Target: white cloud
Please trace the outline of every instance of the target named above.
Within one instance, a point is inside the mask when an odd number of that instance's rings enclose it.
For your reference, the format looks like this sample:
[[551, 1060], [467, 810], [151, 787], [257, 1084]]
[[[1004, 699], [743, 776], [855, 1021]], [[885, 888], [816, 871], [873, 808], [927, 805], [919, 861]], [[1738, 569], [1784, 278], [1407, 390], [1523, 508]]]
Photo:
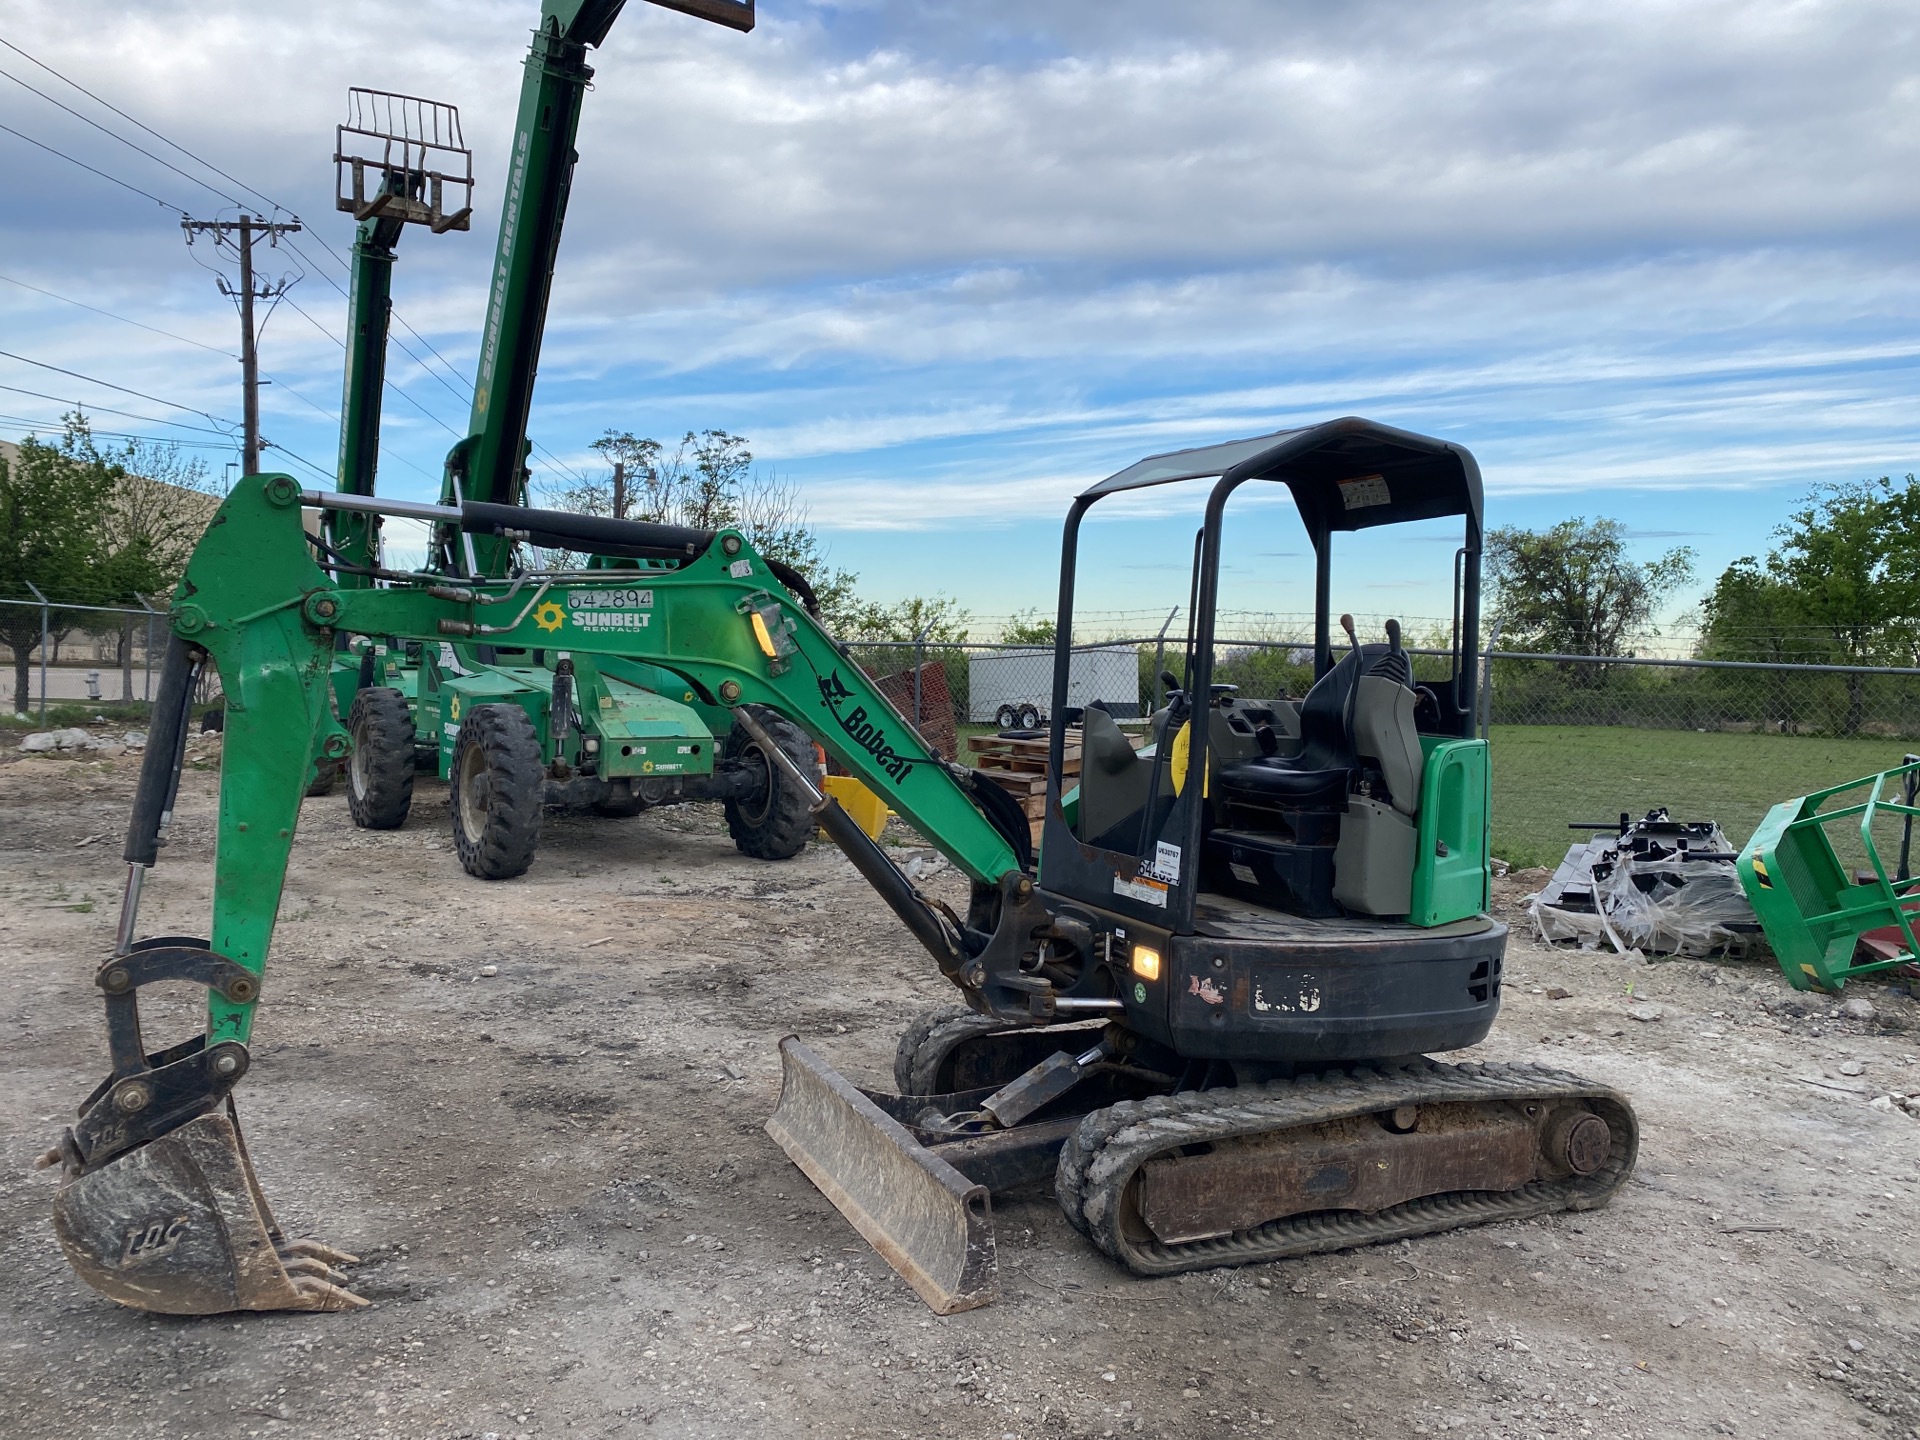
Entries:
[[[728, 425], [808, 484], [817, 518], [833, 526], [894, 528], [1057, 515], [1073, 488], [1147, 452], [1354, 409], [1450, 434], [1480, 453], [1492, 493], [1792, 483], [1909, 466], [1920, 270], [1911, 256], [1920, 111], [1911, 7], [1882, 0], [1449, 6], [1442, 17], [1398, 4], [1307, 0], [768, 3], [756, 33], [743, 37], [635, 2], [596, 56], [536, 413], [541, 438], [575, 465], [599, 428]], [[472, 234], [406, 237], [395, 282], [402, 313], [463, 371], [472, 361], [532, 0], [350, 0], [333, 5], [15, 0], [13, 33], [53, 64], [304, 215], [317, 268], [351, 231], [331, 206], [331, 136], [350, 83], [421, 93], [460, 104], [481, 182]], [[19, 204], [2, 219], [8, 274], [223, 347], [234, 321], [158, 209], [0, 135]], [[10, 349], [227, 417], [239, 413], [233, 363], [0, 285]], [[266, 336], [269, 433], [324, 467], [334, 441], [323, 410], [338, 405], [340, 350], [284, 310]], [[0, 119], [200, 212], [226, 203], [0, 80]], [[388, 402], [388, 489], [430, 489], [450, 436], [402, 402]], [[466, 405], [396, 350], [389, 373], [435, 415], [460, 428]], [[293, 296], [337, 335], [344, 306], [316, 273]], [[0, 361], [0, 382], [111, 404], [114, 391], [33, 382], [34, 372]], [[3, 67], [74, 100], [17, 55]]]

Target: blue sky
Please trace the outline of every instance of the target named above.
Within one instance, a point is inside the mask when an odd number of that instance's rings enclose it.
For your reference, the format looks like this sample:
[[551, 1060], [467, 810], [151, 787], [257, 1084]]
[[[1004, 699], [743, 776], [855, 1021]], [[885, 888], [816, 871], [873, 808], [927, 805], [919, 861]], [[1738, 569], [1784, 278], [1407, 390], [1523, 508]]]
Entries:
[[[1896, 3], [1461, 4], [981, 0], [767, 0], [747, 37], [632, 1], [597, 60], [534, 415], [545, 477], [596, 464], [586, 444], [608, 426], [664, 437], [711, 425], [746, 434], [761, 460], [800, 485], [837, 564], [858, 571], [875, 599], [944, 591], [985, 617], [1052, 603], [1059, 520], [1073, 491], [1145, 454], [1353, 412], [1462, 441], [1481, 459], [1491, 524], [1544, 525], [1574, 513], [1620, 518], [1643, 553], [1694, 545], [1705, 580], [1766, 540], [1806, 487], [1920, 466], [1920, 268], [1913, 243], [1920, 134], [1916, 11]], [[262, 342], [268, 438], [329, 471], [335, 446], [343, 299], [330, 286], [351, 222], [332, 209], [332, 130], [355, 83], [459, 104], [480, 182], [472, 233], [406, 236], [394, 288], [401, 316], [469, 377], [531, 4], [6, 1], [0, 35], [291, 210], [313, 231], [280, 268], [304, 277], [272, 320]], [[233, 312], [181, 244], [176, 213], [0, 133], [13, 203], [0, 218], [0, 275], [231, 351]], [[232, 359], [0, 282], [1, 348], [227, 419], [241, 409]], [[149, 147], [188, 177], [145, 158], [9, 80], [0, 80], [0, 122], [202, 216], [251, 198], [5, 50], [0, 68]], [[1188, 520], [1164, 508], [1109, 524], [1083, 588], [1089, 607], [1144, 614], [1184, 599]], [[1337, 602], [1364, 613], [1443, 614], [1446, 545], [1418, 534], [1378, 544], [1342, 580]], [[1288, 512], [1271, 504], [1247, 512], [1228, 602], [1250, 610], [1299, 610], [1307, 593]], [[191, 424], [205, 419], [16, 361], [0, 360], [0, 435], [60, 410], [18, 388]], [[382, 491], [430, 497], [451, 434], [389, 395]], [[396, 352], [389, 374], [446, 426], [465, 425], [460, 390]], [[103, 416], [100, 424], [221, 444], [210, 435]]]

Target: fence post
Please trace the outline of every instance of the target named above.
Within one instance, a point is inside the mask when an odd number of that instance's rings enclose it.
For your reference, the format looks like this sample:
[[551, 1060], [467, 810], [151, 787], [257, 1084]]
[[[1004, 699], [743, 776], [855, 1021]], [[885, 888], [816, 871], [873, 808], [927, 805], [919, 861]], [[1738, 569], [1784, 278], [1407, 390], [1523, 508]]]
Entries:
[[48, 673], [48, 656], [50, 645], [50, 612], [48, 598], [30, 581], [23, 581], [40, 603], [41, 615], [40, 666], [40, 690], [39, 723], [42, 730], [46, 728]]
[[1491, 669], [1493, 661], [1493, 652], [1498, 648], [1503, 628], [1503, 618], [1495, 615], [1491, 625], [1489, 639], [1482, 661], [1483, 671], [1479, 697], [1479, 723], [1478, 730], [1480, 738], [1485, 739], [1489, 737], [1491, 705]]
[[135, 597], [146, 612], [145, 626], [146, 638], [145, 671], [143, 686], [143, 697], [150, 704], [152, 700], [154, 632], [154, 618], [164, 612], [157, 610], [150, 602], [148, 598], [135, 591]]
[[925, 643], [932, 627], [928, 626], [920, 631], [914, 638], [915, 648], [914, 652], [913, 685], [914, 706], [913, 725], [916, 731], [920, 730], [924, 722], [923, 701], [923, 686], [922, 667], [924, 663]]
[[1156, 638], [1156, 652], [1151, 691], [1152, 700], [1148, 714], [1157, 713], [1161, 703], [1161, 675], [1164, 669], [1165, 636], [1179, 610], [1178, 605], [1170, 611]]

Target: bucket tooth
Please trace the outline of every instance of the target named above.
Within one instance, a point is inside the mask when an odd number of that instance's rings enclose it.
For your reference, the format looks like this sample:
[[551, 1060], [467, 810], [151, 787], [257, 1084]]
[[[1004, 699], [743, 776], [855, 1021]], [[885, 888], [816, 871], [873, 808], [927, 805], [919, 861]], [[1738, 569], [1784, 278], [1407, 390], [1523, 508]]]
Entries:
[[996, 1261], [989, 1192], [933, 1153], [794, 1036], [780, 1042], [783, 1075], [780, 1102], [764, 1128], [801, 1170], [938, 1315], [946, 1315], [986, 1305], [995, 1299]]
[[338, 1266], [354, 1263], [355, 1257], [310, 1241], [290, 1240], [282, 1234], [259, 1188], [234, 1118], [217, 1113], [205, 1115], [62, 1185], [53, 1205], [56, 1235], [73, 1269], [95, 1290], [128, 1307], [171, 1314], [213, 1314], [243, 1310], [344, 1311], [371, 1303], [350, 1291]]

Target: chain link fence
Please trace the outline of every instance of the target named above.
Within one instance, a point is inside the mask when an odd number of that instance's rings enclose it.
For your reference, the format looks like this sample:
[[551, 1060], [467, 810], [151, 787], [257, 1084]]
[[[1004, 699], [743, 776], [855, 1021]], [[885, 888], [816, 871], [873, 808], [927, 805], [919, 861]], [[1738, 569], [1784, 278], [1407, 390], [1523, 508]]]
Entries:
[[[1895, 766], [1920, 736], [1920, 669], [1561, 655], [1498, 649], [1482, 660], [1481, 716], [1492, 747], [1494, 853], [1520, 867], [1557, 864], [1570, 842], [1592, 832], [1568, 827], [1666, 807], [1678, 819], [1718, 821], [1739, 845], [1773, 804]], [[853, 643], [848, 653], [944, 754], [968, 759], [966, 736], [1039, 726], [1050, 717], [1053, 660], [1050, 646], [926, 642]], [[1074, 650], [1072, 706], [1101, 702], [1121, 718], [1150, 714], [1165, 698], [1161, 671], [1184, 672], [1183, 635], [1107, 639]], [[1312, 642], [1265, 637], [1217, 640], [1214, 677], [1251, 697], [1302, 697], [1314, 680]], [[1415, 680], [1434, 682], [1448, 675], [1450, 659], [1438, 649], [1413, 647]]]
[[156, 691], [169, 634], [166, 610], [151, 606], [121, 607], [72, 604], [43, 596], [31, 600], [0, 599], [0, 645], [7, 652], [0, 673], [0, 714], [21, 717], [44, 726], [50, 709], [75, 706], [142, 706], [150, 703]]
[[[1920, 738], [1920, 668], [1765, 663], [1646, 657], [1602, 657], [1495, 650], [1482, 661], [1483, 715], [1491, 726], [1608, 727], [1906, 740]], [[887, 683], [889, 696], [905, 715], [948, 727], [1030, 728], [1047, 720], [1053, 685], [1053, 649], [1035, 645], [894, 641], [851, 643], [847, 653], [865, 672]], [[1116, 639], [1075, 647], [1068, 700], [1076, 708], [1099, 700], [1120, 719], [1151, 713], [1165, 697], [1161, 672], [1183, 667], [1181, 643], [1149, 637]], [[1303, 696], [1314, 680], [1311, 641], [1223, 639], [1216, 642], [1214, 679], [1253, 697]], [[1442, 651], [1411, 649], [1416, 680], [1445, 678], [1450, 661]]]
[[[1482, 661], [1481, 715], [1493, 748], [1495, 852], [1519, 865], [1554, 864], [1567, 847], [1569, 825], [1667, 806], [1677, 818], [1718, 820], [1738, 844], [1772, 804], [1891, 767], [1920, 739], [1920, 668], [1547, 654], [1496, 649]], [[0, 600], [0, 643], [12, 648], [0, 677], [0, 713], [42, 724], [59, 707], [143, 706], [155, 692], [168, 629], [161, 607], [91, 607], [40, 598]], [[969, 759], [968, 737], [1041, 727], [1051, 719], [1054, 650], [1047, 644], [921, 641], [851, 641], [846, 651], [944, 756]], [[1103, 705], [1123, 722], [1149, 715], [1165, 701], [1165, 673], [1184, 674], [1185, 636], [1153, 627], [1076, 646], [1070, 662], [1069, 706]], [[1314, 680], [1312, 642], [1260, 624], [1261, 634], [1216, 640], [1214, 678], [1250, 697], [1302, 697]], [[1448, 674], [1449, 658], [1438, 648], [1410, 645], [1416, 680], [1434, 682]]]

